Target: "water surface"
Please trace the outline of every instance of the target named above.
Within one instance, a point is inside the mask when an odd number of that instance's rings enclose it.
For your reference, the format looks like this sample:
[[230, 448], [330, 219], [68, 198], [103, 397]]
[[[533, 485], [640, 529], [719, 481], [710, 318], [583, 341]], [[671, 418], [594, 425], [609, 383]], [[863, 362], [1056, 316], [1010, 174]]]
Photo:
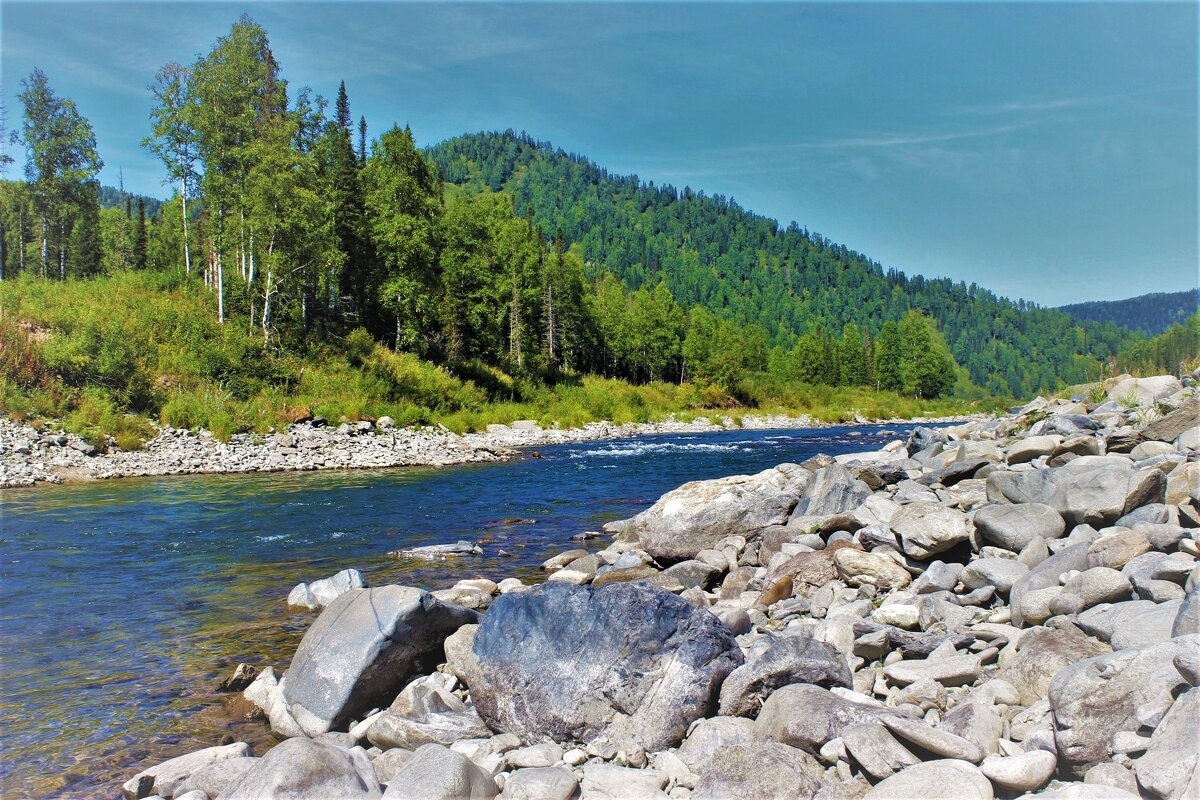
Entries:
[[[637, 512], [682, 482], [756, 471], [817, 454], [870, 449], [891, 438], [876, 426], [785, 431], [742, 431], [660, 436], [539, 448], [544, 458], [459, 467], [136, 479], [0, 492], [0, 796], [116, 797], [121, 783], [143, 766], [232, 736], [250, 741], [259, 753], [272, 740], [261, 724], [238, 721], [246, 709], [212, 689], [239, 662], [284, 666], [313, 616], [286, 612], [284, 598], [295, 583], [322, 578], [348, 566], [360, 569], [371, 586], [397, 582], [435, 590], [466, 576], [541, 578], [538, 566], [545, 558], [573, 545], [572, 536]], [[393, 549], [460, 540], [481, 541], [485, 555], [430, 563], [389, 557]]]

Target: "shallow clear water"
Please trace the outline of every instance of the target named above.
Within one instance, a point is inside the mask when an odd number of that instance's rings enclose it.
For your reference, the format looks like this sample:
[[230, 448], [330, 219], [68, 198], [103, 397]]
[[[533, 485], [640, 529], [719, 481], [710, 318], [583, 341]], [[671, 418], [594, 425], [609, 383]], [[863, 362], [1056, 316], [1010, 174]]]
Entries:
[[[432, 589], [446, 587], [465, 576], [538, 578], [542, 560], [572, 545], [571, 536], [633, 514], [685, 481], [756, 471], [817, 454], [870, 449], [902, 432], [896, 428], [862, 427], [786, 431], [746, 431], [660, 436], [540, 448], [543, 458], [461, 467], [140, 479], [0, 492], [0, 796], [118, 796], [120, 782], [148, 764], [233, 736], [257, 744], [256, 752], [272, 740], [261, 725], [240, 719], [247, 709], [213, 688], [239, 662], [285, 666], [312, 616], [286, 612], [284, 600], [292, 585], [358, 567], [372, 586], [398, 582]], [[431, 563], [389, 558], [392, 549], [460, 540], [480, 540], [486, 554]]]

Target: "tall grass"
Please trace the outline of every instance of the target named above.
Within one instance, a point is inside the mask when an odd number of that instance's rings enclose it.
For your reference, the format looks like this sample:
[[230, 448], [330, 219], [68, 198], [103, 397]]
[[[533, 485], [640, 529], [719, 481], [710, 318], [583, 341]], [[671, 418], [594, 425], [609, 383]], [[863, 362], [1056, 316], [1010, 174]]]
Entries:
[[300, 352], [269, 348], [243, 323], [217, 324], [211, 294], [176, 275], [130, 273], [63, 283], [29, 278], [0, 282], [0, 412], [20, 418], [56, 418], [94, 443], [132, 449], [153, 432], [146, 420], [177, 427], [206, 428], [222, 439], [243, 431], [265, 432], [312, 414], [334, 421], [391, 416], [400, 425], [440, 425], [459, 433], [484, 430], [490, 424], [530, 418], [547, 427], [571, 427], [604, 419], [618, 424], [700, 416], [741, 418], [750, 413], [808, 414], [822, 421], [950, 415], [1000, 409], [1006, 402], [993, 399], [923, 401], [862, 388], [817, 386], [781, 382], [765, 374], [753, 375], [729, 394], [711, 386], [659, 383], [638, 386], [595, 376], [555, 375], [551, 384], [533, 377], [516, 377], [478, 361], [442, 367], [377, 345], [361, 330]]

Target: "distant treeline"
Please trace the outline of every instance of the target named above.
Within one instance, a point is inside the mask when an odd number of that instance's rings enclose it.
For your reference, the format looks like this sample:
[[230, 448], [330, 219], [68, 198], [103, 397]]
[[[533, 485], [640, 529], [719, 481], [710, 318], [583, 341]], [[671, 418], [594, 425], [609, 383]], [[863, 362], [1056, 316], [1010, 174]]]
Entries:
[[1200, 309], [1200, 290], [1192, 289], [1173, 293], [1153, 293], [1116, 301], [1094, 301], [1063, 306], [1058, 309], [1077, 319], [1112, 323], [1151, 336], [1162, 333], [1173, 325], [1182, 324]]
[[1111, 324], [1079, 323], [1064, 313], [998, 297], [977, 285], [903, 274], [793, 223], [784, 228], [774, 220], [743, 210], [732, 198], [641, 181], [637, 176], [614, 176], [588, 160], [510, 131], [463, 136], [437, 145], [428, 151], [447, 181], [513, 192], [519, 213], [532, 213], [534, 222], [547, 230], [561, 229], [568, 240], [578, 242], [590, 276], [610, 271], [631, 287], [664, 283], [681, 304], [705, 306], [724, 318], [765, 329], [771, 343], [788, 347], [802, 334], [816, 329], [839, 330], [848, 322], [878, 333], [885, 320], [900, 321], [911, 308], [920, 310], [935, 319], [956, 361], [968, 369], [972, 381], [994, 393], [1023, 396], [1061, 384], [1095, 379], [1104, 361], [1135, 340], [1129, 332]]

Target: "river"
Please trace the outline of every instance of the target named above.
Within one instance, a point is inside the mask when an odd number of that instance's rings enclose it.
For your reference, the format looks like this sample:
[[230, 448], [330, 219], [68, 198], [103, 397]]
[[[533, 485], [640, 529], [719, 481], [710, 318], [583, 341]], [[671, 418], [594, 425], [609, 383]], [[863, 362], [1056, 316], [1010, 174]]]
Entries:
[[[272, 740], [261, 724], [239, 721], [240, 708], [213, 687], [240, 662], [284, 667], [313, 615], [287, 612], [283, 601], [291, 587], [351, 567], [360, 569], [371, 586], [397, 582], [434, 590], [467, 576], [540, 578], [541, 561], [576, 544], [570, 537], [635, 513], [685, 481], [751, 472], [824, 452], [834, 454], [875, 448], [907, 430], [874, 426], [656, 436], [540, 448], [543, 457], [460, 467], [134, 479], [0, 492], [0, 796], [116, 797], [121, 783], [143, 766], [230, 737], [251, 741], [257, 754]], [[392, 549], [460, 540], [481, 541], [485, 555], [431, 563], [390, 558]]]

